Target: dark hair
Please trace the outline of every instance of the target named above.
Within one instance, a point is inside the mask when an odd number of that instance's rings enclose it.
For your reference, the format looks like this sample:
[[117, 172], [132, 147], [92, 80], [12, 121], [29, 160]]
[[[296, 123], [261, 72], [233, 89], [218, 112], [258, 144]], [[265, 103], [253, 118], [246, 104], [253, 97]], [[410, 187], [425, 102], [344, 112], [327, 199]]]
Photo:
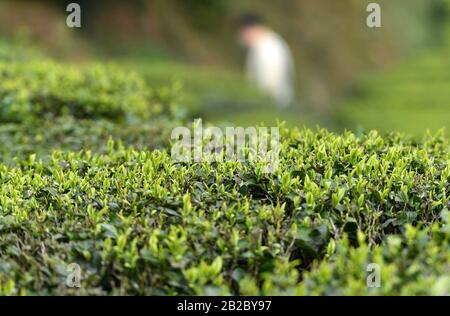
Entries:
[[240, 29], [253, 26], [262, 24], [263, 23], [263, 19], [257, 14], [252, 12], [248, 12], [243, 14], [237, 19], [237, 24]]

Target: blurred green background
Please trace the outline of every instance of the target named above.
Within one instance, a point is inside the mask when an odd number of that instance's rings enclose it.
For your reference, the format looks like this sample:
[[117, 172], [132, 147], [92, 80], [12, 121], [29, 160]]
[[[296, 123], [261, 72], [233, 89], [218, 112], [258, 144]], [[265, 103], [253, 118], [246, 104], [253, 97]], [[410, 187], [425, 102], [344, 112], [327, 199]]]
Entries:
[[[50, 56], [55, 59], [81, 64], [97, 61], [117, 64], [127, 71], [140, 73], [152, 87], [173, 87], [178, 93], [177, 101], [183, 114], [191, 118], [199, 117], [216, 124], [234, 124], [246, 126], [260, 123], [273, 124], [277, 120], [285, 120], [289, 126], [321, 126], [336, 131], [347, 129], [358, 130], [375, 128], [383, 132], [398, 131], [416, 136], [423, 135], [426, 130], [435, 131], [450, 124], [450, 0], [377, 0], [382, 8], [382, 28], [369, 29], [366, 25], [366, 6], [373, 1], [357, 0], [241, 0], [136, 0], [22, 1], [0, 0], [0, 60], [29, 54]], [[285, 111], [278, 110], [271, 101], [246, 82], [243, 72], [244, 55], [238, 43], [234, 19], [241, 13], [249, 10], [261, 14], [269, 25], [284, 37], [294, 53], [296, 68], [297, 99], [296, 105]], [[66, 26], [66, 4], [77, 1], [82, 7], [82, 29], [71, 29]]]

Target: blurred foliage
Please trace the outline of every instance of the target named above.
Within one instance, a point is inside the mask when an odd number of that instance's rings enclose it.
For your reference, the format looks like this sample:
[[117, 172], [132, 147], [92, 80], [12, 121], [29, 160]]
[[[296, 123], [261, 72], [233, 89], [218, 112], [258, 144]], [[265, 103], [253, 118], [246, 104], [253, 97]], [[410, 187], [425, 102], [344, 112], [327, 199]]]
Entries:
[[[106, 55], [114, 56], [126, 54], [132, 48], [142, 47], [144, 55], [150, 58], [156, 55], [196, 63], [219, 65], [236, 69], [243, 61], [236, 34], [235, 17], [248, 10], [261, 14], [267, 23], [286, 38], [294, 53], [297, 67], [298, 94], [304, 108], [308, 106], [320, 111], [326, 111], [333, 105], [336, 97], [362, 73], [375, 67], [389, 65], [436, 41], [436, 28], [447, 16], [442, 9], [445, 0], [378, 1], [383, 7], [383, 29], [369, 30], [365, 25], [367, 0], [332, 1], [328, 0], [285, 0], [281, 1], [261, 0], [228, 1], [222, 0], [147, 0], [133, 1], [115, 0], [79, 1], [83, 8], [83, 29], [70, 31], [62, 25], [67, 1], [46, 0], [26, 1], [27, 5], [21, 5], [14, 1], [4, 0], [0, 13], [0, 34], [10, 35], [25, 30], [31, 40], [47, 43], [53, 51], [65, 52], [78, 58], [92, 51]], [[96, 45], [86, 45], [85, 39], [91, 43]]]
[[23, 61], [40, 58], [44, 56], [40, 52], [31, 46], [17, 43], [13, 45], [7, 41], [1, 40], [0, 38], [0, 62]]
[[194, 65], [158, 60], [154, 61], [138, 58], [140, 59], [128, 59], [116, 61], [129, 69], [137, 72], [142, 76], [149, 86], [156, 88], [163, 88], [169, 86], [174, 86], [180, 108], [184, 109], [187, 116], [191, 118], [200, 118], [216, 124], [232, 124], [245, 126], [251, 124], [255, 125], [261, 123], [276, 125], [277, 119], [286, 121], [289, 126], [300, 126], [306, 124], [313, 127], [319, 119], [306, 112], [302, 112], [299, 106], [286, 111], [280, 111], [270, 98], [266, 96], [249, 83], [244, 76], [239, 73], [215, 66]]
[[419, 136], [427, 130], [435, 131], [443, 127], [450, 128], [450, 78], [449, 73], [450, 65], [447, 51], [433, 54], [428, 54], [410, 60], [404, 64], [386, 73], [375, 74], [360, 82], [352, 91], [352, 98], [344, 102], [336, 108], [338, 120], [342, 126], [354, 129], [359, 128], [370, 129], [375, 128], [381, 131], [401, 131]]
[[[64, 26], [65, 6], [68, 1], [30, 0], [21, 2], [4, 0], [0, 4], [0, 35], [16, 38], [21, 44], [21, 48], [8, 48], [0, 42], [0, 57], [4, 60], [9, 56], [28, 59], [35, 46], [46, 47], [53, 54], [77, 59], [92, 55], [93, 59], [120, 58], [119, 62], [139, 73], [150, 86], [164, 88], [172, 86], [179, 91], [179, 101], [189, 117], [201, 117], [213, 121], [240, 124], [273, 123], [279, 118], [295, 126], [320, 124], [335, 129], [377, 128], [383, 131], [397, 130], [420, 135], [428, 128], [434, 130], [449, 125], [445, 68], [448, 68], [446, 43], [450, 35], [448, 19], [450, 11], [449, 0], [379, 1], [383, 9], [383, 28], [374, 30], [367, 28], [365, 24], [367, 1], [353, 0], [338, 1], [320, 0], [315, 1], [297, 0], [271, 1], [267, 0], [221, 1], [180, 0], [96, 1], [79, 0], [83, 10], [83, 29], [71, 30]], [[277, 111], [270, 101], [246, 83], [238, 68], [243, 62], [236, 35], [235, 17], [248, 10], [260, 13], [267, 23], [286, 38], [296, 57], [298, 86], [296, 107], [286, 112]], [[124, 95], [104, 95], [104, 103], [120, 103]], [[9, 104], [3, 110], [3, 118], [11, 109], [10, 120], [16, 117], [17, 106]], [[115, 115], [100, 104], [95, 105], [98, 116]], [[95, 85], [83, 92], [85, 98], [95, 89]], [[39, 107], [53, 105], [40, 104], [32, 109], [39, 114]], [[23, 101], [9, 97], [6, 101], [16, 103]], [[22, 103], [23, 115], [31, 115]], [[376, 68], [380, 71], [367, 75], [368, 71]]]
[[[433, 47], [427, 51], [407, 59], [402, 64], [385, 71], [379, 71], [363, 78], [349, 91], [350, 98], [345, 100], [336, 109], [336, 116], [342, 126], [354, 129], [376, 129], [382, 131], [401, 131], [418, 136], [429, 130], [434, 132], [442, 128], [450, 129], [450, 76], [449, 72], [450, 66], [450, 24], [448, 20], [440, 20], [437, 34], [439, 41], [439, 45]], [[450, 11], [450, 1], [439, 1], [437, 6], [440, 17], [447, 16]]]
[[223, 0], [205, 0], [201, 1], [195, 0], [173, 0], [175, 5], [184, 9], [192, 24], [194, 26], [197, 28], [209, 30], [213, 31], [215, 29], [210, 26], [217, 24], [218, 21], [222, 21], [223, 15], [227, 12], [230, 5], [231, 5], [229, 1]]

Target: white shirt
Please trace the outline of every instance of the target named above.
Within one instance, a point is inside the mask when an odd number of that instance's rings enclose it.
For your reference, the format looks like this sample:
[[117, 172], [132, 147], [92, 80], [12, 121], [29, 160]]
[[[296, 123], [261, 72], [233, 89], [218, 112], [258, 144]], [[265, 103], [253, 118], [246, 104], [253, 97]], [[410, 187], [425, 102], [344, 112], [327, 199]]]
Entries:
[[263, 91], [272, 96], [280, 107], [286, 107], [290, 105], [294, 98], [294, 87], [293, 80], [294, 68], [292, 56], [288, 46], [282, 38], [277, 34], [271, 31], [267, 31], [255, 45], [249, 49], [247, 57], [247, 72], [249, 79], [253, 82]]

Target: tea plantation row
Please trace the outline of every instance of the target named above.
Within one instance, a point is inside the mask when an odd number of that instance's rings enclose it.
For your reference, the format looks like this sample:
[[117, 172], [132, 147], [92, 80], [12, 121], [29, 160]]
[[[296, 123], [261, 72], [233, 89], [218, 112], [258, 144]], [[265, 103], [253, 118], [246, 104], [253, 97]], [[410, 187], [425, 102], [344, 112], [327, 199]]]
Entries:
[[[169, 132], [173, 126], [186, 123], [175, 120], [175, 103], [170, 89], [152, 90], [138, 76], [110, 66], [69, 66], [64, 64], [24, 60], [0, 63], [0, 294], [77, 294], [243, 294], [247, 295], [306, 294], [450, 294], [450, 233], [449, 218], [450, 154], [448, 141], [440, 135], [429, 136], [419, 143], [396, 134], [381, 136], [374, 132], [356, 136], [350, 132], [337, 136], [324, 130], [315, 131], [281, 128], [281, 162], [274, 174], [264, 174], [262, 164], [241, 162], [205, 163], [177, 163], [170, 157]], [[375, 262], [381, 269], [381, 287], [367, 288], [367, 266]], [[74, 263], [81, 267], [81, 288], [71, 288], [66, 285], [69, 265]]]
[[78, 151], [82, 149], [88, 149], [98, 152], [103, 152], [110, 137], [120, 141], [126, 146], [133, 145], [137, 148], [159, 148], [167, 146], [172, 128], [180, 124], [176, 118], [177, 108], [171, 88], [152, 89], [135, 73], [131, 73], [113, 65], [90, 64], [74, 66], [41, 59], [37, 60], [32, 57], [25, 57], [12, 61], [0, 55], [0, 159], [9, 165], [14, 160], [27, 158], [31, 154], [37, 154], [39, 158], [46, 159], [54, 149]]
[[[50, 163], [41, 163], [32, 156], [15, 167], [0, 166], [0, 233], [0, 288], [3, 294], [331, 294], [448, 294], [450, 286], [448, 189], [450, 173], [448, 145], [436, 137], [419, 145], [394, 137], [383, 138], [373, 133], [357, 138], [352, 134], [336, 136], [324, 131], [284, 130], [282, 163], [274, 175], [261, 174], [262, 166], [238, 163], [200, 164], [176, 164], [165, 150], [144, 151], [121, 148], [110, 142], [107, 154], [54, 152]], [[379, 264], [382, 271], [381, 288], [368, 288], [366, 284], [366, 266], [373, 262]], [[66, 288], [67, 265], [78, 263], [82, 270], [81, 289]]]

